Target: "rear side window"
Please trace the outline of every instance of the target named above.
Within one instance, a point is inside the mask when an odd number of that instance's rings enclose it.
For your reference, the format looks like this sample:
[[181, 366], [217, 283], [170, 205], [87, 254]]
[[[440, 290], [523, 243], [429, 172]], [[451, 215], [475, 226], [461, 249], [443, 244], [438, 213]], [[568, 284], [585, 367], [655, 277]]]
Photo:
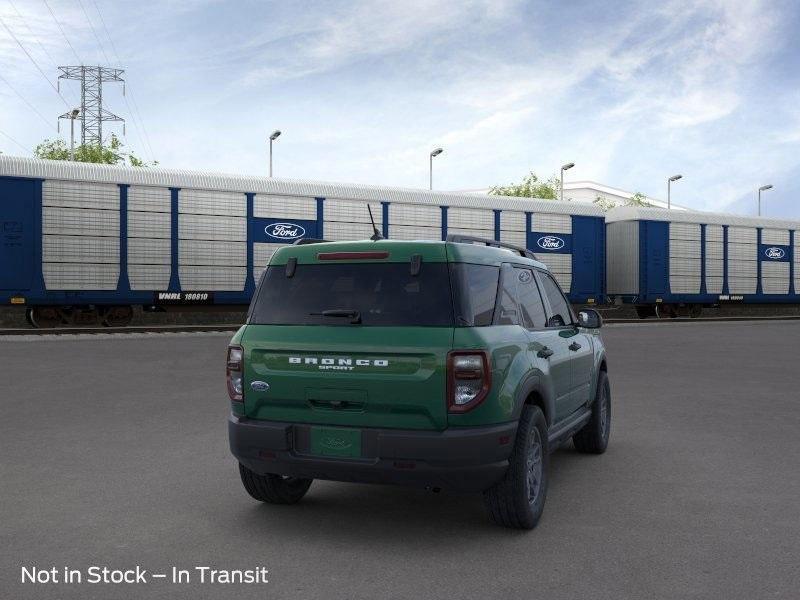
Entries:
[[545, 310], [537, 283], [532, 271], [529, 269], [515, 269], [516, 273], [518, 302], [521, 313], [521, 322], [527, 328], [531, 329], [544, 327], [546, 323], [546, 315]]
[[548, 319], [547, 327], [557, 327], [569, 325], [573, 322], [572, 314], [568, 302], [559, 288], [553, 279], [548, 273], [540, 272], [539, 275], [542, 285], [543, 291], [549, 302], [551, 310]]
[[498, 306], [498, 313], [496, 321], [496, 325], [516, 325], [520, 324], [520, 320], [519, 309], [517, 299], [517, 270], [507, 265], [502, 269], [501, 287], [499, 291], [497, 306]]
[[253, 303], [249, 323], [269, 325], [350, 325], [353, 318], [348, 316], [322, 315], [322, 311], [357, 312], [362, 326], [453, 326], [453, 306], [446, 263], [423, 263], [419, 275], [411, 276], [409, 263], [337, 263], [330, 264], [298, 265], [292, 277], [286, 277], [286, 268], [281, 265], [269, 266], [263, 276]]
[[496, 297], [498, 289], [499, 267], [494, 266], [459, 263], [451, 264], [451, 272], [454, 291], [454, 300], [457, 326], [487, 326], [492, 325]]

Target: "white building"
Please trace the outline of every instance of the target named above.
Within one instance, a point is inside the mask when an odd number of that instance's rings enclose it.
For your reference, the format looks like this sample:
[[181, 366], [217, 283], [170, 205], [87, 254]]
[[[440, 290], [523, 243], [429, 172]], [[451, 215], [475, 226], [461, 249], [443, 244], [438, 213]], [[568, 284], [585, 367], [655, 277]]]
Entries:
[[[599, 197], [605, 198], [618, 206], [624, 206], [634, 196], [635, 192], [631, 192], [592, 181], [564, 182], [564, 198], [574, 201], [583, 202], [593, 202]], [[653, 207], [662, 208], [667, 208], [667, 201], [645, 196], [645, 201]], [[674, 209], [687, 210], [686, 207], [677, 205], [673, 202], [670, 206]]]
[[[564, 182], [564, 199], [584, 203], [594, 203], [599, 197], [605, 200], [606, 206], [625, 206], [636, 193], [592, 181], [582, 181]], [[653, 207], [658, 208], [667, 208], [667, 201], [658, 199], [645, 195], [645, 201]], [[490, 189], [474, 189], [472, 190], [459, 190], [463, 193], [488, 194]], [[686, 207], [678, 205], [673, 202], [670, 208], [678, 210], [687, 210]]]

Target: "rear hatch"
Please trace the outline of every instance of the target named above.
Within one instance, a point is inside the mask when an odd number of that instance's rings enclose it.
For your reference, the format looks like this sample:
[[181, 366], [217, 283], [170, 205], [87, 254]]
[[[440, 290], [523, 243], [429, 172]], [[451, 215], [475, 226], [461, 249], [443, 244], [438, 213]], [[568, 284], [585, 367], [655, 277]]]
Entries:
[[368, 427], [441, 430], [447, 426], [446, 389], [446, 359], [453, 339], [453, 305], [443, 244], [422, 244], [377, 242], [367, 246], [368, 256], [354, 244], [328, 244], [287, 248], [274, 257], [259, 286], [242, 339], [245, 358], [244, 400], [246, 415], [252, 418], [299, 423]]

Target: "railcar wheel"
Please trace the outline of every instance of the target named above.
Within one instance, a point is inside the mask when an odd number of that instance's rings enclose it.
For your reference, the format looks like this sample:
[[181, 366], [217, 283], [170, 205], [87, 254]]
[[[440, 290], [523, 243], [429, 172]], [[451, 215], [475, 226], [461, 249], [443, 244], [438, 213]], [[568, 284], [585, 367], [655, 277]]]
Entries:
[[27, 308], [25, 312], [25, 317], [27, 322], [30, 326], [35, 328], [36, 326], [33, 321], [32, 317], [32, 313], [33, 309], [31, 308]]
[[132, 306], [110, 306], [102, 313], [102, 324], [107, 327], [123, 327], [129, 325], [132, 320], [133, 314]]
[[29, 310], [29, 322], [36, 328], [55, 328], [62, 324], [62, 318], [57, 308], [51, 307], [34, 307]]
[[703, 308], [701, 304], [693, 304], [690, 308], [690, 317], [694, 319], [701, 317]]
[[640, 305], [642, 306], [636, 306], [635, 308], [637, 316], [641, 319], [645, 319], [652, 316], [656, 316], [655, 311], [652, 306]]

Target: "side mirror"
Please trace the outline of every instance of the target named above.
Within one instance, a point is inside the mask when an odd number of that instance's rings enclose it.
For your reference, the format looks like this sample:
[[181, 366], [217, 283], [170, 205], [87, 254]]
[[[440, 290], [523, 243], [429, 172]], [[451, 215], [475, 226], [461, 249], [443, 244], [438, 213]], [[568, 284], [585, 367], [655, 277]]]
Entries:
[[579, 312], [578, 315], [579, 326], [591, 329], [599, 329], [602, 325], [602, 317], [596, 310], [590, 309], [584, 309]]

